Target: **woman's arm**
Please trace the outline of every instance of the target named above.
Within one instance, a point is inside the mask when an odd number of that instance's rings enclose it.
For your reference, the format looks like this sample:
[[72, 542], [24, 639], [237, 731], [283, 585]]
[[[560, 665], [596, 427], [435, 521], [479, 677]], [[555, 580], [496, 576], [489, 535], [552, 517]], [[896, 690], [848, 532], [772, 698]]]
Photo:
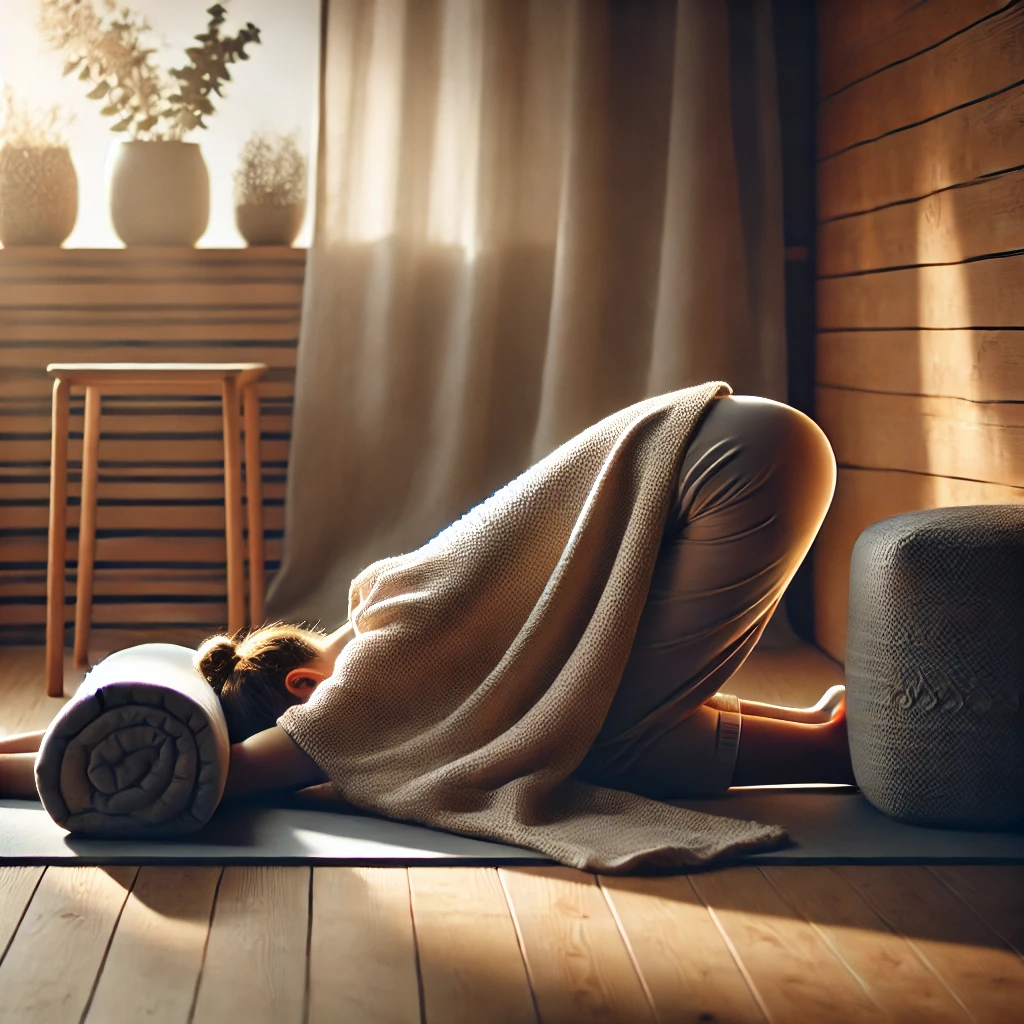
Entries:
[[337, 659], [344, 648], [355, 636], [353, 624], [349, 621], [327, 636], [324, 645], [324, 657], [333, 664]]
[[[275, 726], [232, 746], [225, 796], [236, 796], [265, 791], [302, 788], [326, 781], [326, 777], [309, 757], [301, 750], [281, 727]], [[40, 733], [13, 737], [2, 742], [23, 741], [19, 750], [4, 749], [0, 756], [0, 797], [37, 799], [34, 771], [36, 748], [26, 749], [34, 739], [42, 737]]]
[[46, 731], [18, 734], [7, 737], [0, 738], [0, 754], [35, 753], [39, 751], [40, 745]]
[[326, 777], [311, 758], [299, 748], [281, 726], [274, 726], [232, 746], [225, 793], [225, 797], [246, 795], [259, 792], [288, 789], [299, 789], [326, 781]]
[[35, 781], [34, 770], [36, 754], [31, 752], [0, 753], [0, 798], [38, 799]]

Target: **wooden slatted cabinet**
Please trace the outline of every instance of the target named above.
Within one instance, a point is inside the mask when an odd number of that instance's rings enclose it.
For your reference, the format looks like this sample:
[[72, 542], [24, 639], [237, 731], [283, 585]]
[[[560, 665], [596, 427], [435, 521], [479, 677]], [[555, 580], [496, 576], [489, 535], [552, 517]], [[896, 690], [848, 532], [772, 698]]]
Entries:
[[[306, 251], [277, 248], [218, 250], [173, 249], [79, 250], [14, 248], [0, 251], [0, 643], [43, 643], [45, 626], [51, 386], [45, 367], [54, 362], [262, 362], [269, 368], [260, 384], [266, 572], [272, 573], [279, 564], [295, 363]], [[219, 396], [179, 394], [162, 398], [118, 394], [104, 399], [102, 441], [98, 471], [93, 627], [97, 651], [154, 638], [192, 644], [227, 625], [222, 425]], [[75, 591], [85, 396], [75, 392], [69, 398], [68, 484], [69, 518], [65, 624], [70, 626]]]

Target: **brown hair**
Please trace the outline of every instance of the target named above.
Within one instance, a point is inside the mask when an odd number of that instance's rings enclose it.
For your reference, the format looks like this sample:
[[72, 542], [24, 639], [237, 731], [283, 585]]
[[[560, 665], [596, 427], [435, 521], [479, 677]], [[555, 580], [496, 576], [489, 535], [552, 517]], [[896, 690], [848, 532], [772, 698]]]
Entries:
[[217, 694], [226, 718], [231, 742], [239, 742], [256, 733], [273, 726], [286, 709], [300, 700], [285, 687], [285, 678], [290, 671], [313, 661], [323, 653], [319, 641], [323, 634], [292, 625], [276, 623], [231, 636], [221, 635], [210, 637], [198, 648], [195, 665]]

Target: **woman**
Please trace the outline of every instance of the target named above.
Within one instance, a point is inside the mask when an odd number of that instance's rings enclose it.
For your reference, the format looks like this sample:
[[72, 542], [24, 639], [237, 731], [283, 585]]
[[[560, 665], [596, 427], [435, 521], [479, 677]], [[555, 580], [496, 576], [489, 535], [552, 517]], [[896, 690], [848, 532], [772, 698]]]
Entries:
[[[473, 679], [480, 680], [539, 646], [515, 646], [549, 596], [562, 565], [590, 557], [576, 601], [597, 617], [601, 603], [586, 588], [620, 571], [600, 563], [601, 551], [579, 554], [584, 538], [600, 536], [602, 499], [610, 522], [629, 470], [661, 468], [651, 451], [630, 461], [621, 455], [645, 428], [685, 442], [680, 468], [671, 471], [668, 515], [657, 520], [652, 577], [640, 604], [624, 650], [625, 665], [592, 666], [580, 678], [614, 675], [586, 742], [545, 784], [553, 793], [567, 773], [580, 782], [657, 799], [718, 794], [733, 785], [852, 781], [842, 688], [833, 688], [811, 709], [782, 708], [728, 697], [719, 691], [752, 650], [823, 521], [835, 484], [835, 462], [827, 440], [810, 418], [778, 402], [723, 394], [719, 385], [707, 385], [623, 410], [548, 458], [563, 477], [585, 464], [595, 435], [602, 441], [589, 464], [591, 477], [564, 518], [573, 528], [556, 536], [554, 560], [534, 573], [544, 591], [524, 587], [523, 614], [492, 646]], [[196, 665], [219, 694], [233, 741], [227, 788], [229, 794], [302, 787], [329, 780], [364, 806], [372, 802], [355, 779], [372, 762], [376, 780], [407, 759], [431, 764], [388, 780], [397, 798], [372, 810], [480, 834], [495, 834], [495, 792], [513, 792], [521, 779], [545, 774], [535, 755], [517, 762], [515, 732], [548, 697], [533, 681], [544, 669], [535, 667], [524, 685], [533, 695], [519, 701], [507, 670], [497, 697], [476, 682], [446, 705], [443, 692], [431, 723], [433, 747], [425, 755], [421, 737], [397, 715], [341, 769], [337, 748], [346, 746], [344, 716], [325, 739], [323, 726], [344, 690], [351, 722], [359, 718], [359, 693], [372, 644], [402, 631], [406, 606], [417, 609], [415, 585], [381, 598], [382, 576], [371, 574], [370, 597], [353, 584], [353, 619], [364, 621], [363, 609], [376, 598], [374, 630], [345, 625], [330, 635], [277, 624], [236, 640], [215, 636], [199, 649]], [[569, 637], [565, 650], [550, 655], [557, 668], [577, 656], [591, 622], [565, 600], [555, 637]], [[459, 786], [437, 772], [455, 765], [474, 793], [451, 815], [418, 813], [426, 787], [445, 790], [445, 807], [460, 803]], [[14, 752], [34, 748], [31, 736], [0, 743], [0, 789], [11, 791], [27, 780]], [[531, 822], [524, 833], [501, 832], [501, 837], [548, 849], [534, 837], [539, 804], [525, 813], [521, 793], [507, 805]], [[452, 680], [487, 646], [488, 637], [472, 637], [456, 663], [444, 651]], [[480, 728], [482, 701], [490, 723], [498, 700], [503, 724], [460, 747], [459, 729]], [[566, 706], [579, 712], [579, 685], [571, 702], [530, 728], [567, 727]], [[462, 533], [496, 526], [483, 505], [447, 532], [468, 522]], [[538, 557], [517, 548], [513, 580], [529, 576]], [[389, 716], [389, 676], [366, 691]], [[409, 717], [435, 693], [421, 689], [403, 708]], [[476, 752], [504, 743], [500, 758], [481, 761]], [[503, 508], [514, 518], [519, 497], [514, 484]], [[617, 458], [627, 468], [618, 484], [609, 468]], [[560, 856], [563, 861], [608, 864], [608, 859]], [[341, 655], [359, 633], [360, 656]], [[448, 676], [433, 673], [433, 690], [444, 691]], [[673, 433], [658, 425], [674, 414], [679, 422]], [[472, 816], [483, 809], [491, 816], [478, 828]], [[534, 531], [532, 543], [542, 549], [547, 537]], [[438, 760], [431, 751], [439, 745], [452, 747]], [[475, 604], [489, 599], [486, 587], [474, 594]], [[644, 504], [632, 490], [630, 513]], [[372, 702], [362, 719], [378, 715]]]
[[[649, 591], [626, 668], [594, 747], [576, 773], [585, 780], [659, 799], [720, 794], [730, 787], [808, 782], [854, 783], [847, 738], [843, 687], [832, 687], [813, 708], [787, 708], [732, 698], [718, 692], [749, 654], [816, 534], [833, 494], [836, 467], [828, 440], [813, 421], [790, 407], [764, 399], [730, 396], [716, 399], [693, 437], [682, 466]], [[354, 634], [350, 622], [328, 636], [282, 625], [256, 631], [237, 643], [226, 637], [211, 638], [199, 651], [197, 665], [219, 694], [235, 741], [229, 787], [234, 793], [323, 782], [326, 776], [276, 722], [291, 705], [305, 703], [334, 672], [336, 660]], [[678, 694], [710, 685], [713, 695], [691, 712], [677, 716]], [[663, 719], [655, 739], [649, 740], [651, 718]]]

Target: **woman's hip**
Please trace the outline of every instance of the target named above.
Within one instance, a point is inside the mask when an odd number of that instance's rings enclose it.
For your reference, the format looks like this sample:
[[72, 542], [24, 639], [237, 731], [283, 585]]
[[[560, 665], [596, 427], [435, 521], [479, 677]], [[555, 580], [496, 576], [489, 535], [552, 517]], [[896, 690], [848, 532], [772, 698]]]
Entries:
[[817, 533], [829, 505], [835, 485], [835, 462], [830, 445], [818, 426], [795, 409], [764, 399], [728, 396], [715, 400], [692, 439], [680, 469], [649, 591], [624, 674], [592, 754], [596, 764], [603, 750], [610, 762], [651, 745], [721, 689], [750, 653]]

